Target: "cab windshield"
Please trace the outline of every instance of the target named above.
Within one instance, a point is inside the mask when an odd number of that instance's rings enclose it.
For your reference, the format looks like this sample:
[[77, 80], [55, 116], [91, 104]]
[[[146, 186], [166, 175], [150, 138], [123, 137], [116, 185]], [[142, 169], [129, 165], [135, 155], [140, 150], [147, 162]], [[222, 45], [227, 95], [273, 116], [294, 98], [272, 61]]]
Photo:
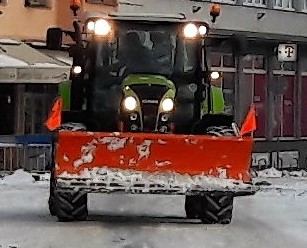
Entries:
[[178, 24], [144, 24], [118, 23], [119, 27], [115, 36], [110, 40], [99, 45], [96, 67], [99, 70], [107, 71], [114, 77], [120, 77], [134, 73], [142, 73], [160, 75], [170, 77], [176, 73], [193, 73], [196, 68], [197, 59], [195, 46], [197, 45], [195, 41], [191, 42], [187, 42], [183, 39], [179, 39], [180, 31]]

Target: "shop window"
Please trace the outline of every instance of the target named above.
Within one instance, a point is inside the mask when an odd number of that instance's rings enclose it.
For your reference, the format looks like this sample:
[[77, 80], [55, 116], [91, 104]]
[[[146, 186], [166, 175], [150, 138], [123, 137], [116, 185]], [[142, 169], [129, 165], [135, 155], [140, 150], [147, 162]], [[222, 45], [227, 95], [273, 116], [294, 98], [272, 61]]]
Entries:
[[216, 82], [212, 82], [212, 85], [219, 87], [222, 87], [225, 107], [224, 105], [224, 113], [234, 115], [235, 103], [235, 72], [236, 74], [235, 60], [234, 56], [232, 54], [212, 53], [210, 54], [211, 64], [211, 71], [217, 71], [221, 73], [221, 77], [220, 81], [218, 81], [219, 84], [217, 86]]
[[302, 99], [301, 102], [300, 107], [301, 105], [301, 133], [302, 137], [307, 137], [307, 96], [307, 76], [303, 76], [305, 77], [302, 77], [302, 82], [301, 99]]
[[48, 0], [25, 0], [25, 7], [49, 7], [48, 2]]
[[212, 53], [210, 57], [211, 62], [211, 66], [214, 67], [221, 67], [222, 63], [221, 65], [221, 55], [217, 53]]
[[0, 112], [1, 116], [0, 127], [0, 135], [9, 135], [14, 133], [14, 129], [15, 125], [14, 123], [15, 107], [15, 99], [14, 88], [12, 85], [0, 84]]
[[25, 103], [25, 134], [44, 133], [46, 130], [44, 124], [46, 120], [52, 104], [57, 94], [57, 87], [53, 85], [38, 85], [30, 84], [26, 86], [25, 99], [24, 98]]
[[222, 72], [224, 70], [220, 68], [236, 68], [235, 57], [231, 54], [213, 53], [210, 54], [211, 67], [219, 67]]
[[223, 93], [225, 104], [224, 110], [226, 114], [234, 115], [235, 101], [235, 88], [234, 84], [235, 78], [235, 73], [223, 73], [223, 82], [222, 80]]
[[266, 92], [267, 84], [267, 77], [266, 73], [261, 74], [250, 71], [252, 73], [245, 73], [241, 84], [240, 85], [240, 108], [242, 120], [243, 121], [251, 104], [254, 104], [256, 111], [256, 115], [257, 129], [253, 134], [255, 138], [266, 138], [266, 121], [267, 115], [266, 110], [267, 96]]
[[292, 75], [286, 76], [276, 75], [272, 83], [275, 83], [271, 87], [274, 97], [272, 106], [273, 108], [272, 126], [273, 130], [273, 137], [294, 137], [294, 88], [295, 76], [290, 76]]
[[248, 54], [250, 55], [246, 55], [243, 59], [243, 65], [244, 69], [259, 70], [265, 70], [266, 68], [266, 61], [264, 56], [262, 55], [254, 55]]

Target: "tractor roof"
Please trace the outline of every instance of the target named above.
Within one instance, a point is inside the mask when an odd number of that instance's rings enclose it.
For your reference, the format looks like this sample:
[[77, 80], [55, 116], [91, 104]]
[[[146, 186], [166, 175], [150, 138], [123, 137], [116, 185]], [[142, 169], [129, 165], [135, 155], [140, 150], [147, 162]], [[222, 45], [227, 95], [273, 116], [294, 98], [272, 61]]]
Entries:
[[86, 20], [94, 18], [101, 18], [114, 20], [129, 21], [142, 21], [163, 22], [174, 22], [172, 23], [181, 22], [187, 22], [192, 20], [187, 20], [186, 16], [182, 13], [178, 14], [170, 14], [148, 13], [123, 13], [115, 12], [107, 14], [106, 13], [94, 12], [87, 12], [85, 15]]

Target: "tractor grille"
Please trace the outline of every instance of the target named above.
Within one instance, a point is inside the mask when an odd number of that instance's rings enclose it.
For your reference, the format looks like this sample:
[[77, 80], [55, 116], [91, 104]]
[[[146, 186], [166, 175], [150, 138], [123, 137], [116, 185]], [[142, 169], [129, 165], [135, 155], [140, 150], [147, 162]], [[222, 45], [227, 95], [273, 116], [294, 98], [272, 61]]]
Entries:
[[[153, 85], [149, 86], [148, 84], [143, 84], [145, 85], [131, 85], [130, 88], [136, 93], [140, 100], [142, 104], [143, 131], [154, 131], [156, 126], [158, 109], [160, 101], [165, 93], [167, 92], [168, 88], [167, 86], [159, 85]], [[157, 102], [146, 102], [146, 100], [151, 100], [151, 101], [155, 100]]]
[[143, 127], [144, 131], [151, 131], [155, 130], [156, 121], [158, 110], [158, 104], [144, 104], [142, 105], [143, 121]]
[[149, 86], [148, 84], [143, 84], [145, 85], [131, 85], [130, 87], [137, 95], [141, 101], [144, 100], [160, 100], [166, 92], [167, 92], [168, 88], [167, 86], [159, 85], [153, 85]]

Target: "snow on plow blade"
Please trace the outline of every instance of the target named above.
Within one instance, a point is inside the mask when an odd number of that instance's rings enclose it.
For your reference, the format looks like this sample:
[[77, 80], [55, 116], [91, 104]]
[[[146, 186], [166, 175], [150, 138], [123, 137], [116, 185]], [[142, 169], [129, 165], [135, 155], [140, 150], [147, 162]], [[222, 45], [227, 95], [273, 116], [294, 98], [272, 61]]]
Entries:
[[81, 181], [87, 180], [85, 184], [98, 186], [99, 182], [106, 188], [120, 189], [129, 188], [147, 184], [154, 184], [156, 188], [180, 188], [181, 193], [189, 191], [191, 187], [206, 189], [207, 185], [202, 182], [204, 178], [209, 178], [214, 185], [221, 181], [225, 187], [229, 187], [229, 182], [244, 183], [250, 180], [249, 171], [253, 142], [251, 138], [236, 138], [216, 137], [200, 135], [193, 136], [189, 135], [135, 133], [69, 132], [64, 131], [59, 133], [56, 149], [56, 173], [58, 182], [69, 184], [74, 181], [77, 186]]

